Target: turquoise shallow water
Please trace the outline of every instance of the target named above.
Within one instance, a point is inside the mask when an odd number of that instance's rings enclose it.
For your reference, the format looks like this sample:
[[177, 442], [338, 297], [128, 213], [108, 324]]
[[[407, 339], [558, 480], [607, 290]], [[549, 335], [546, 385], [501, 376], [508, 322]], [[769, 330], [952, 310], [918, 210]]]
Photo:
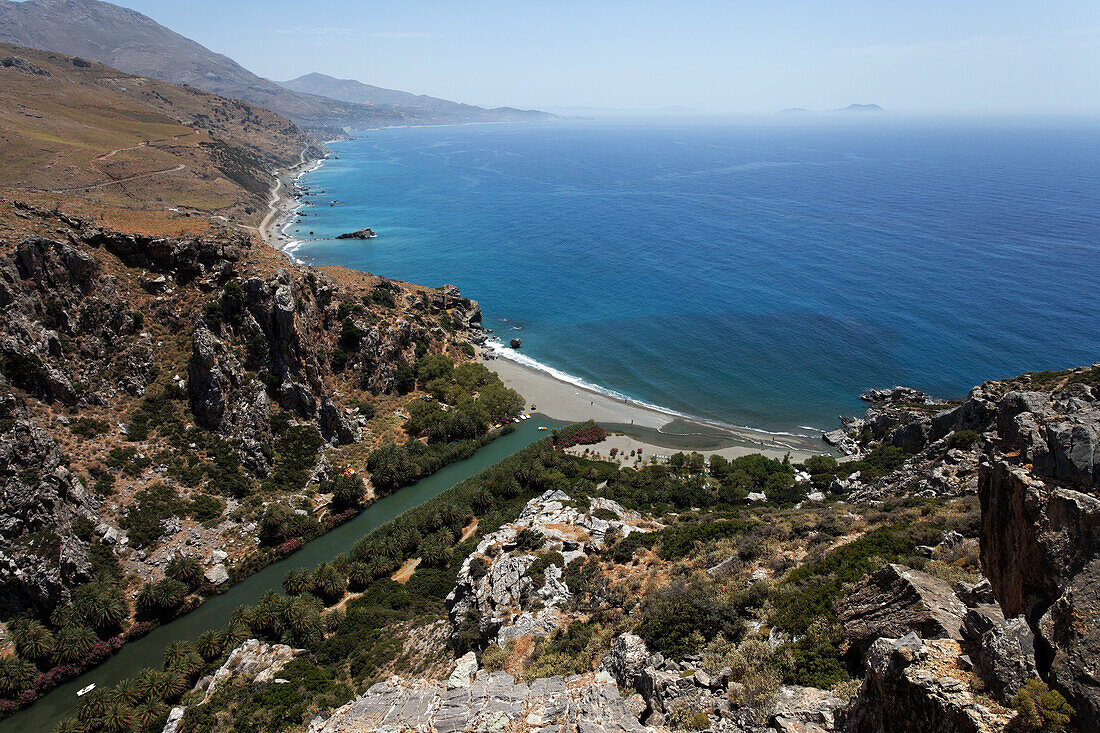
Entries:
[[1100, 256], [1100, 126], [1095, 122], [860, 120], [813, 124], [590, 122], [395, 129], [360, 133], [359, 139], [331, 145], [338, 156], [302, 180], [315, 191], [305, 218], [288, 231], [299, 236], [327, 237], [369, 225], [380, 235], [369, 241], [310, 241], [299, 246], [295, 256], [313, 264], [339, 264], [428, 285], [451, 283], [482, 303], [486, 324], [501, 338], [522, 337], [523, 355], [583, 381], [644, 401], [725, 423], [801, 433], [834, 425], [837, 414], [859, 411], [859, 390], [904, 382], [945, 397], [961, 395], [984, 379], [1100, 361]]

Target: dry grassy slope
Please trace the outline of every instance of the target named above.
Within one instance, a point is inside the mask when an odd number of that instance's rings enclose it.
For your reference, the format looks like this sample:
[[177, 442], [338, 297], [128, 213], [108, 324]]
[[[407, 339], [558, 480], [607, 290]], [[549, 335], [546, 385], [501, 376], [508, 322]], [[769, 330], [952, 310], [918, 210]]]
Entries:
[[[322, 152], [300, 128], [270, 111], [240, 101], [226, 99], [193, 88], [126, 74], [97, 63], [82, 61], [66, 55], [0, 44], [0, 187], [10, 197], [106, 219], [113, 213], [116, 227], [129, 230], [129, 217], [157, 222], [158, 233], [179, 234], [188, 231], [187, 222], [177, 225], [174, 209], [189, 209], [252, 223], [262, 217], [274, 179], [271, 172]], [[132, 216], [138, 212], [157, 212], [156, 216]]]

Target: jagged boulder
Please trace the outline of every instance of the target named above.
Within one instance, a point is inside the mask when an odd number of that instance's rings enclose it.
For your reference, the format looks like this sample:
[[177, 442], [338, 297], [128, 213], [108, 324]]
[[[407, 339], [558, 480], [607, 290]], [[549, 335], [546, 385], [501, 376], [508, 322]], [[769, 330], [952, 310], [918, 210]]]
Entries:
[[927, 399], [927, 395], [923, 392], [914, 388], [901, 386], [885, 389], [871, 389], [860, 393], [860, 399], [874, 404], [899, 402], [906, 403], [924, 403]]
[[782, 686], [778, 693], [773, 713], [770, 720], [774, 728], [785, 733], [815, 733], [835, 730], [836, 715], [846, 704], [845, 700], [832, 692], [809, 687], [793, 686]]
[[207, 688], [202, 702], [208, 701], [218, 688], [231, 679], [251, 681], [253, 685], [261, 685], [273, 682], [280, 671], [295, 658], [308, 653], [303, 649], [297, 649], [281, 644], [272, 644], [253, 639], [248, 639], [232, 651], [219, 669], [214, 673], [213, 678]]
[[944, 638], [961, 639], [961, 629], [966, 607], [957, 597], [949, 584], [925, 573], [897, 564], [890, 564], [875, 573], [841, 601], [837, 610], [847, 641], [854, 650], [865, 651], [879, 637], [899, 638], [914, 631], [923, 638]]
[[914, 633], [900, 639], [879, 638], [870, 646], [867, 657], [867, 674], [856, 696], [838, 715], [838, 729], [852, 733], [998, 733], [1004, 730], [1014, 715], [980, 692], [972, 676], [959, 665], [963, 652], [957, 641], [950, 639], [922, 640]]
[[600, 668], [611, 674], [619, 685], [623, 687], [635, 687], [643, 671], [649, 662], [650, 655], [644, 641], [634, 634], [625, 633], [618, 636], [613, 643], [610, 652], [602, 659]]
[[328, 718], [313, 720], [308, 729], [308, 733], [390, 733], [397, 730], [454, 733], [469, 731], [544, 730], [548, 731], [577, 730], [586, 733], [645, 733], [627, 702], [623, 699], [613, 681], [589, 674], [563, 678], [559, 676], [538, 679], [529, 684], [519, 682], [504, 672], [487, 673], [482, 669], [468, 685], [452, 687], [444, 683], [393, 678], [374, 685], [356, 699], [333, 712]]
[[217, 431], [222, 429], [232, 391], [240, 387], [242, 372], [240, 363], [229, 351], [223, 342], [212, 333], [203, 323], [195, 329], [192, 339], [192, 353], [188, 368], [188, 385], [190, 393], [192, 411], [198, 424], [206, 429]]
[[6, 589], [1, 603], [9, 614], [31, 604], [49, 607], [69, 601], [69, 589], [92, 577], [88, 543], [74, 536], [74, 523], [81, 518], [89, 520], [96, 515], [99, 504], [85, 489], [79, 479], [68, 470], [66, 458], [53, 438], [18, 410], [11, 396], [0, 402], [0, 416], [11, 421], [10, 427], [0, 436], [0, 584]]
[[974, 644], [972, 656], [976, 671], [1001, 703], [1008, 705], [1013, 695], [1030, 679], [1037, 677], [1035, 662], [1034, 637], [1024, 618], [1020, 616], [1006, 621], [998, 606], [982, 605], [968, 610], [964, 618], [963, 635]]

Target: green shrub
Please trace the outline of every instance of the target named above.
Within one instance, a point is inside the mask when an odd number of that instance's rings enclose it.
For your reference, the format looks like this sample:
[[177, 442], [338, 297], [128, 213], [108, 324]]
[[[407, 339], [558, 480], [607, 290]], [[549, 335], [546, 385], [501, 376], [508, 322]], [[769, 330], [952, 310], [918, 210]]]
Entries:
[[965, 450], [970, 448], [979, 441], [980, 436], [975, 430], [961, 430], [953, 432], [948, 440], [948, 446], [951, 450], [956, 448]]
[[82, 417], [72, 423], [69, 428], [71, 432], [79, 436], [90, 439], [106, 434], [110, 428], [109, 424], [105, 421], [87, 417]]
[[186, 507], [173, 488], [167, 484], [158, 482], [140, 490], [135, 496], [136, 500], [120, 521], [120, 526], [127, 531], [131, 546], [137, 549], [143, 549], [157, 542], [164, 533], [164, 521], [173, 516], [182, 514]]
[[1012, 706], [1018, 713], [1018, 722], [1030, 730], [1055, 733], [1066, 730], [1075, 714], [1074, 710], [1060, 693], [1051, 689], [1039, 679], [1029, 679], [1025, 685], [1018, 690], [1012, 700]]
[[219, 521], [226, 505], [224, 501], [208, 495], [200, 494], [191, 501], [188, 510], [195, 521], [199, 522], [205, 526], [212, 526]]

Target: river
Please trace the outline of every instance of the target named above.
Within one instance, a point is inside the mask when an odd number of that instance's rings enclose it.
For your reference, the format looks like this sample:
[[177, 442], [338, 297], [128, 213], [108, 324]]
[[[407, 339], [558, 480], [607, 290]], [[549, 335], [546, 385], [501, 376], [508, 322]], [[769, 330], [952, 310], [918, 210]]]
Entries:
[[205, 631], [225, 627], [233, 610], [242, 605], [255, 603], [269, 590], [281, 590], [281, 582], [287, 571], [296, 568], [311, 568], [348, 550], [360, 539], [381, 525], [545, 436], [537, 430], [539, 425], [556, 426], [560, 424], [538, 416], [519, 424], [514, 432], [500, 437], [468, 459], [451, 464], [432, 475], [375, 502], [350, 521], [311, 541], [293, 554], [258, 571], [224, 593], [210, 598], [195, 610], [157, 628], [142, 638], [127, 643], [110, 659], [45, 695], [32, 705], [0, 721], [0, 733], [48, 733], [61, 720], [75, 713], [78, 690], [94, 682], [100, 688], [111, 686], [146, 667], [162, 667], [162, 650], [172, 641], [193, 640]]

